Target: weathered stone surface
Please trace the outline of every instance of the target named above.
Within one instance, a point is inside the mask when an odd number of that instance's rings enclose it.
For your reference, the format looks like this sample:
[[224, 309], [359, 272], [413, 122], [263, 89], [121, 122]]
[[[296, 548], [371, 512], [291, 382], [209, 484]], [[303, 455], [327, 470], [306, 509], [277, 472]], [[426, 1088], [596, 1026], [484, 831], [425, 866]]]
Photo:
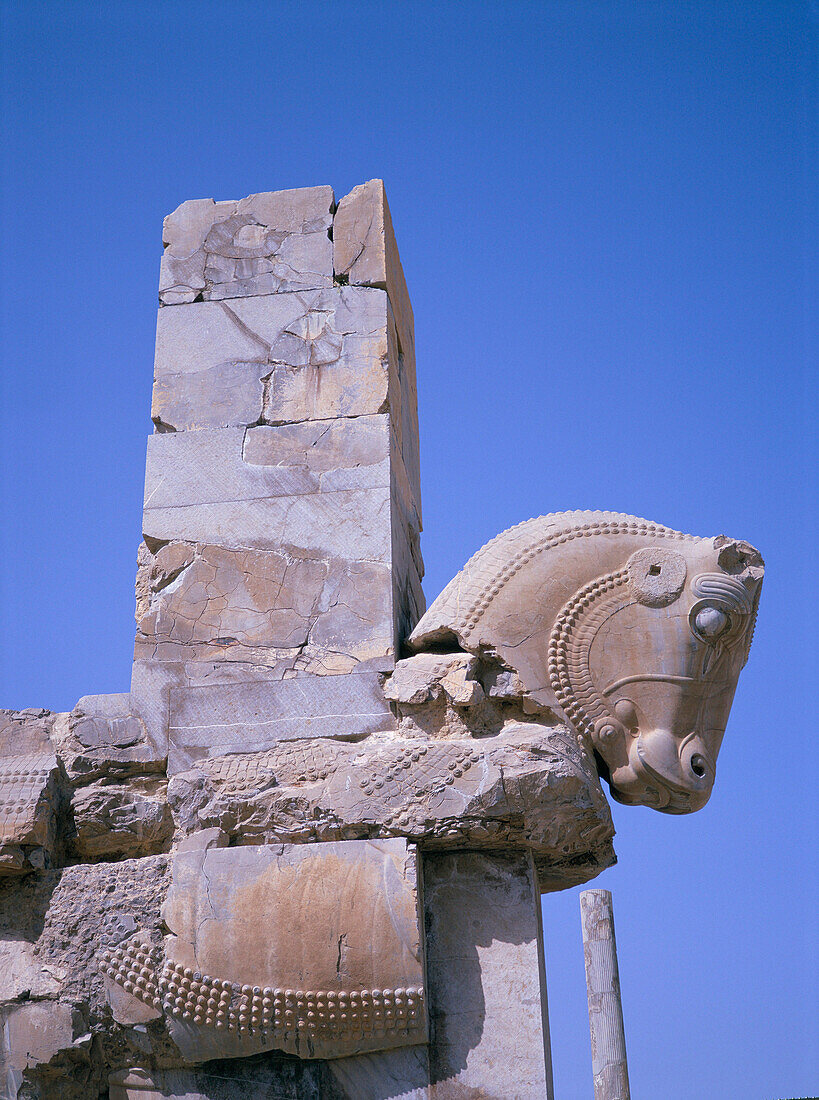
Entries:
[[470, 654], [420, 654], [413, 658], [399, 662], [385, 687], [385, 698], [396, 703], [416, 705], [436, 700], [444, 696], [455, 706], [473, 707], [484, 699], [484, 692], [478, 676], [478, 659]]
[[77, 857], [84, 862], [92, 862], [104, 858], [134, 858], [140, 856], [157, 854], [168, 849], [173, 833], [173, 819], [164, 795], [165, 781], [155, 780], [142, 784], [145, 793], [135, 788], [135, 784], [113, 783], [94, 784], [76, 791], [72, 800], [72, 811], [76, 834], [73, 844]]
[[434, 1039], [430, 1047], [430, 1100], [459, 1100], [467, 1096], [498, 1100], [553, 1100], [539, 891], [530, 857], [525, 853], [472, 853], [429, 854], [424, 861], [424, 887], [430, 1023]]
[[611, 817], [592, 761], [581, 752], [572, 733], [564, 727], [511, 721], [500, 734], [483, 738], [433, 740], [372, 736], [354, 745], [331, 741], [297, 740], [262, 753], [239, 753], [202, 763], [173, 777], [167, 793], [180, 829], [186, 833], [203, 828], [222, 828], [234, 844], [285, 841], [309, 842], [364, 837], [379, 838], [399, 835], [425, 846], [492, 848], [515, 846], [537, 852], [548, 888], [583, 882], [613, 862]]
[[340, 201], [334, 220], [334, 264], [337, 279], [347, 279], [350, 285], [384, 288], [387, 292], [390, 306], [388, 333], [390, 363], [394, 365], [390, 377], [390, 409], [405, 468], [415, 496], [417, 512], [420, 518], [420, 491], [414, 327], [414, 319], [394, 233], [383, 181], [373, 180], [357, 187]]
[[373, 661], [385, 667], [393, 653], [393, 623], [391, 613], [391, 573], [388, 563], [317, 558], [296, 547], [278, 550], [227, 549], [216, 546], [170, 542], [151, 555], [146, 546], [140, 555], [135, 658], [165, 661], [218, 660], [248, 661], [258, 666], [285, 667], [317, 672], [343, 672]]
[[192, 302], [197, 298], [218, 299], [332, 285], [332, 246], [329, 239], [334, 199], [331, 187], [317, 187], [252, 195], [237, 202], [215, 202], [211, 199], [187, 201], [165, 219], [163, 234], [164, 251], [160, 276], [160, 300], [166, 304]]
[[390, 474], [379, 462], [356, 468], [352, 450], [344, 476], [339, 470], [336, 480], [353, 482], [351, 487], [321, 490], [319, 472], [303, 464], [259, 466], [243, 461], [244, 429], [159, 434], [149, 438], [143, 529], [147, 539], [156, 542], [175, 540], [217, 544], [234, 548], [271, 548], [291, 545], [319, 556], [335, 556], [350, 560], [390, 561]]
[[714, 784], [716, 761], [740, 671], [748, 657], [763, 574], [763, 559], [752, 546], [721, 536], [711, 539], [686, 535], [636, 517], [608, 512], [567, 512], [535, 518], [502, 533], [475, 554], [424, 615], [410, 638], [409, 647], [416, 650], [448, 644], [474, 653], [491, 652], [519, 676], [530, 699], [565, 716], [587, 752], [596, 751], [606, 763], [612, 789], [621, 802], [648, 805], [668, 813], [689, 813], [706, 804]]
[[537, 702], [527, 693], [519, 677], [489, 655], [480, 660], [472, 654], [461, 652], [431, 652], [418, 654], [397, 663], [384, 689], [385, 697], [393, 703], [401, 732], [406, 736], [451, 737], [483, 737], [499, 733], [510, 722], [539, 721], [547, 725], [556, 725], [560, 719], [552, 709]]
[[37, 1001], [49, 998], [59, 993], [61, 984], [65, 977], [64, 971], [54, 966], [44, 966], [38, 958], [34, 946], [24, 940], [10, 939], [1, 939], [0, 944], [0, 1004], [31, 999]]
[[84, 1037], [86, 1022], [81, 1012], [67, 1004], [34, 1002], [0, 1009], [0, 1087], [5, 1087], [4, 1095], [16, 1100], [26, 1069], [46, 1063], [57, 1055], [70, 1050]]
[[[85, 1100], [97, 1094], [104, 1061], [114, 1066], [136, 1060], [145, 1037], [112, 1027], [103, 977], [97, 966], [96, 953], [127, 940], [141, 929], [158, 938], [161, 926], [159, 910], [165, 895], [167, 858], [162, 856], [116, 863], [69, 867], [0, 884], [0, 1017], [7, 1022], [0, 1026], [0, 1048], [5, 1041], [5, 1053], [0, 1059], [0, 1082], [5, 1081], [9, 1096], [16, 1100], [18, 1095], [46, 1100]], [[152, 1049], [161, 1054], [167, 1044], [158, 1031], [151, 1040]], [[13, 957], [8, 969], [2, 963]]]
[[54, 753], [50, 752], [42, 755], [8, 756], [0, 758], [0, 875], [16, 875], [51, 866], [56, 842], [57, 817], [64, 797], [61, 790], [59, 765]]
[[156, 774], [163, 771], [168, 748], [155, 745], [144, 720], [137, 712], [137, 704], [128, 693], [81, 697], [71, 714], [56, 715], [51, 731], [53, 744], [72, 786], [77, 787], [102, 779], [119, 780], [127, 777]]
[[259, 422], [282, 423], [373, 414], [392, 409], [397, 415], [394, 429], [399, 440], [405, 420], [410, 433], [414, 383], [388, 337], [393, 318], [386, 294], [382, 290], [357, 287], [338, 287], [331, 290], [277, 295], [222, 302], [197, 303], [183, 309], [160, 309], [157, 321], [155, 379], [152, 414], [159, 427], [178, 431], [221, 426], [247, 426]]
[[[295, 846], [220, 848], [178, 853], [173, 862], [173, 883], [162, 912], [170, 933], [164, 944], [164, 964], [149, 940], [133, 939], [103, 956], [102, 967], [109, 980], [155, 1011], [161, 1004], [171, 1036], [188, 1062], [279, 1048], [304, 1057], [328, 1057], [409, 1045], [426, 1041], [423, 954], [418, 876], [414, 852], [401, 840], [299, 847]], [[265, 935], [259, 935], [259, 912], [265, 912]], [[305, 910], [313, 914], [309, 926], [301, 920]]]
[[316, 423], [159, 434], [149, 437], [145, 492], [146, 521], [150, 528], [154, 510], [229, 503], [237, 504], [279, 497], [302, 497], [335, 492], [389, 487], [389, 427], [385, 415], [338, 422]]
[[42, 755], [52, 752], [51, 731], [55, 718], [53, 713], [40, 708], [30, 708], [18, 711], [0, 709], [0, 758], [30, 755]]
[[414, 356], [414, 319], [396, 242], [390, 212], [382, 179], [375, 179], [356, 187], [339, 202], [334, 221], [334, 265], [336, 277], [346, 277], [351, 285], [382, 287], [387, 290], [396, 320], [396, 326], [403, 354]]
[[305, 674], [279, 681], [260, 680], [235, 684], [202, 685], [194, 688], [171, 688], [170, 695], [168, 774], [173, 774], [204, 758], [243, 751], [260, 752], [271, 748], [279, 741], [319, 738], [359, 738], [374, 731], [388, 729], [394, 725], [394, 719], [383, 697], [378, 676], [367, 672], [351, 675], [322, 677]]
[[65, 805], [64, 774], [54, 752], [51, 736], [56, 716], [45, 710], [29, 709], [22, 711], [0, 711], [0, 876], [15, 876], [51, 866], [60, 861], [61, 839], [58, 834], [58, 819]]

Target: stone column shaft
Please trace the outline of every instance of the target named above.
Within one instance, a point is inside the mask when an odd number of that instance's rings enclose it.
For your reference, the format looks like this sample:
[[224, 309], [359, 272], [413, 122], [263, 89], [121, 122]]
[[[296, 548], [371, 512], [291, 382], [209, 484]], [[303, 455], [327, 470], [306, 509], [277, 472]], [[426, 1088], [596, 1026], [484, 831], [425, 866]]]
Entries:
[[581, 892], [580, 898], [591, 1039], [595, 1100], [630, 1100], [627, 1063], [611, 892], [605, 890], [595, 889]]

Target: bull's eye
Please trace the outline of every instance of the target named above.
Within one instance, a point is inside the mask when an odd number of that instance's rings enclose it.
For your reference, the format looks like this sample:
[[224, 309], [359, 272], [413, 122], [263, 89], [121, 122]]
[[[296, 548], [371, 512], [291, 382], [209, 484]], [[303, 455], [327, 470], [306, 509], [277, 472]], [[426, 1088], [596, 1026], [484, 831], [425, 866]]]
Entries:
[[730, 629], [730, 618], [726, 613], [715, 607], [704, 607], [697, 612], [694, 621], [694, 629], [699, 636], [709, 642], [715, 642]]

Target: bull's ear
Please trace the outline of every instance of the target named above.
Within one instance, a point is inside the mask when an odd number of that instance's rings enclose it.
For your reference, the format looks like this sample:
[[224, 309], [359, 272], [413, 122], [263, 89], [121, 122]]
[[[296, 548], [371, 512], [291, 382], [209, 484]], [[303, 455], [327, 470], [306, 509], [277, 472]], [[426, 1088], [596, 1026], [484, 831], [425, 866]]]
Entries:
[[758, 550], [750, 544], [742, 540], [735, 540], [721, 534], [714, 539], [714, 548], [718, 550], [718, 564], [726, 573], [733, 574], [740, 573], [749, 568], [764, 568], [764, 561]]

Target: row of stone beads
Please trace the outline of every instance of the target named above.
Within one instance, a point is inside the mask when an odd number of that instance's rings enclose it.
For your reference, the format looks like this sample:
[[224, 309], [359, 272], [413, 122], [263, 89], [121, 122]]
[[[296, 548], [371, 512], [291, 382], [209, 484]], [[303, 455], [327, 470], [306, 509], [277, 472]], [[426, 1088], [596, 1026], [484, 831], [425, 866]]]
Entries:
[[416, 1027], [421, 1019], [423, 991], [414, 987], [406, 989], [340, 992], [328, 991], [301, 991], [244, 986], [203, 975], [175, 964], [168, 964], [163, 975], [163, 1006], [166, 1012], [183, 1020], [241, 1032], [263, 1030], [288, 1031], [300, 1027], [333, 1031], [350, 1029], [382, 1031], [396, 1027]]
[[163, 1007], [166, 1012], [180, 1019], [198, 1024], [207, 1024], [221, 1028], [229, 1027], [233, 1014], [234, 986], [232, 982], [216, 979], [180, 965], [166, 962], [162, 978]]
[[[590, 712], [598, 698], [592, 683], [586, 655], [582, 658], [570, 651], [579, 638], [591, 645], [603, 608], [611, 598], [608, 594], [628, 581], [628, 569], [622, 569], [591, 581], [566, 604], [557, 617], [548, 647], [548, 669], [552, 686], [559, 704], [576, 731], [577, 742], [582, 752], [587, 755], [590, 750], [590, 740], [594, 727], [594, 716]], [[591, 618], [587, 615], [592, 607]]]
[[132, 944], [127, 949], [117, 948], [110, 949], [103, 955], [101, 966], [103, 973], [130, 994], [155, 1008], [159, 1008], [161, 1004], [159, 989], [156, 974], [156, 966], [158, 959], [158, 953], [148, 945]]

